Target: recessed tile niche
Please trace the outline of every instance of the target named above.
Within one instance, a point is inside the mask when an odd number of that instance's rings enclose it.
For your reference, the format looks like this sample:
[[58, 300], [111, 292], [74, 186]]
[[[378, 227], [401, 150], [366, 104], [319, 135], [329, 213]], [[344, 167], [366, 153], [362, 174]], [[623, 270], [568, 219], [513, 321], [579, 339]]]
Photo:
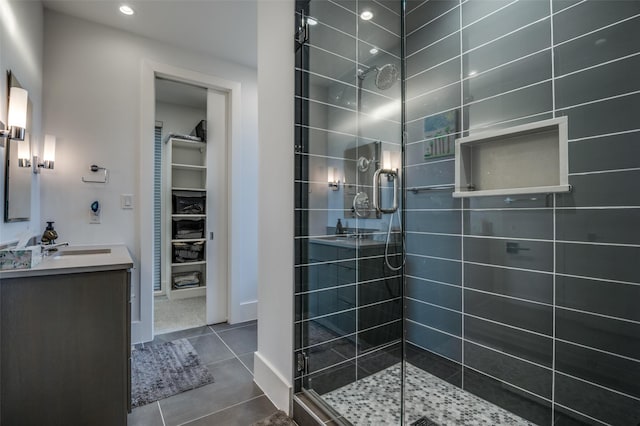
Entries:
[[455, 190], [452, 196], [457, 198], [500, 195], [569, 192], [571, 188], [568, 179], [567, 130], [568, 126], [566, 116], [493, 131], [484, 132], [455, 140]]

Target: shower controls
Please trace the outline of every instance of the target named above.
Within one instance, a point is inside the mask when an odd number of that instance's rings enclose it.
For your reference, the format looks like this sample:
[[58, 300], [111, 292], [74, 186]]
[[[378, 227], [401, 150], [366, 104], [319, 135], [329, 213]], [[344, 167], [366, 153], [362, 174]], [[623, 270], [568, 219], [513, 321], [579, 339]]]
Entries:
[[366, 192], [359, 192], [353, 197], [352, 210], [354, 214], [358, 217], [364, 218], [369, 217], [371, 212], [370, 207], [369, 198]]
[[363, 156], [362, 156], [358, 159], [357, 164], [358, 170], [361, 172], [366, 172], [369, 170], [370, 164], [373, 162], [367, 158]]

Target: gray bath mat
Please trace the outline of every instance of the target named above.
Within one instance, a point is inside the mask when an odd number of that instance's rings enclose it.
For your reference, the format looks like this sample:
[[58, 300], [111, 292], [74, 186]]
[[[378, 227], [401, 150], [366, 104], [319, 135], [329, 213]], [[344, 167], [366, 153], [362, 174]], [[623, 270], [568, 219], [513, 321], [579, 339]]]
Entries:
[[146, 346], [132, 351], [131, 379], [132, 383], [132, 408], [137, 407], [192, 389], [214, 382], [214, 379], [207, 368], [201, 364], [196, 351], [186, 338], [155, 345]]
[[266, 418], [252, 424], [252, 426], [296, 426], [297, 424], [289, 417], [282, 411], [277, 411], [277, 412]]
[[423, 416], [419, 419], [410, 424], [410, 426], [439, 426], [438, 424]]

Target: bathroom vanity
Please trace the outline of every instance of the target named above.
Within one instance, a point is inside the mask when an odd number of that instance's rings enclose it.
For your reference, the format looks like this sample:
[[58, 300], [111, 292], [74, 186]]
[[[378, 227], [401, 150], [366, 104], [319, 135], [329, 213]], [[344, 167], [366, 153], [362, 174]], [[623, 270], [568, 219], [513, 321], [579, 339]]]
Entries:
[[130, 402], [130, 273], [133, 263], [125, 245], [65, 247], [50, 255], [32, 269], [0, 272], [0, 425], [48, 425], [59, 424], [126, 425]]
[[[397, 273], [388, 269], [384, 264], [385, 242], [371, 239], [356, 239], [341, 235], [309, 239], [308, 247], [309, 261], [313, 266], [307, 269], [308, 288], [301, 290], [310, 292], [307, 298], [307, 305], [303, 315], [307, 318], [318, 318], [313, 321], [338, 337], [348, 335], [359, 329], [358, 342], [361, 349], [377, 347], [387, 344], [399, 334], [401, 303], [399, 298], [401, 294], [401, 279]], [[389, 253], [398, 252], [398, 243], [390, 242]], [[366, 329], [373, 329], [368, 332], [362, 332]]]

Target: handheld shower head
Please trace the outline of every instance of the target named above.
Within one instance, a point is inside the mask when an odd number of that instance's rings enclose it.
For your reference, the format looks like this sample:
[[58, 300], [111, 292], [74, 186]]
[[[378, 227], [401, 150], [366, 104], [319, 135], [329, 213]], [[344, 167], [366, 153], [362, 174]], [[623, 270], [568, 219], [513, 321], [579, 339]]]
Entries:
[[358, 77], [362, 82], [368, 74], [372, 71], [376, 71], [376, 75], [375, 84], [378, 89], [382, 90], [386, 90], [392, 87], [394, 83], [398, 80], [400, 73], [397, 67], [393, 64], [386, 64], [381, 67], [374, 66], [370, 67], [365, 70], [358, 69]]

